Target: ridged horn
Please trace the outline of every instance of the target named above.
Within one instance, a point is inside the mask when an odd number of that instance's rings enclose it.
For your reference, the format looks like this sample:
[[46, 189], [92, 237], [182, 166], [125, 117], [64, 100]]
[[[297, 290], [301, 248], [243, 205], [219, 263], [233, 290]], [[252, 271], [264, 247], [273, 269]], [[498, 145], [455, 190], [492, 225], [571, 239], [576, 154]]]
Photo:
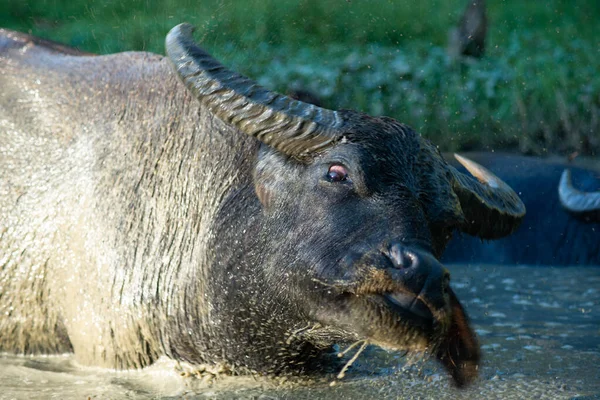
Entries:
[[571, 175], [570, 170], [565, 169], [561, 176], [558, 189], [558, 193], [561, 205], [569, 212], [578, 216], [586, 217], [595, 222], [600, 222], [600, 191], [594, 192], [583, 192], [574, 188], [571, 181]]
[[456, 160], [465, 167], [476, 179], [460, 172], [450, 165], [449, 167], [453, 177], [453, 189], [459, 200], [465, 217], [465, 222], [461, 230], [471, 235], [487, 239], [496, 239], [508, 235], [517, 229], [525, 214], [525, 206], [516, 193], [506, 183], [482, 166], [455, 153]]
[[166, 53], [173, 64], [180, 78], [195, 97], [220, 119], [243, 132], [284, 153], [299, 159], [308, 158], [313, 154], [330, 146], [341, 137], [342, 120], [337, 111], [333, 111], [295, 100], [262, 87], [255, 82], [226, 68], [206, 52], [195, 44], [192, 35], [194, 29], [192, 25], [183, 23], [171, 29], [166, 38]]

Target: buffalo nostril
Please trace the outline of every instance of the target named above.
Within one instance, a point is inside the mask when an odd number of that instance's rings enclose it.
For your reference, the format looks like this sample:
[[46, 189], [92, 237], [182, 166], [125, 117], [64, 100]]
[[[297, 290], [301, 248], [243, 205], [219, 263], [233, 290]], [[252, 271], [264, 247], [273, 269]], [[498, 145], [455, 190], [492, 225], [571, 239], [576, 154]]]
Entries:
[[407, 250], [399, 245], [393, 245], [388, 252], [388, 256], [392, 262], [395, 268], [401, 269], [405, 269], [413, 267], [417, 264], [417, 256], [413, 253]]

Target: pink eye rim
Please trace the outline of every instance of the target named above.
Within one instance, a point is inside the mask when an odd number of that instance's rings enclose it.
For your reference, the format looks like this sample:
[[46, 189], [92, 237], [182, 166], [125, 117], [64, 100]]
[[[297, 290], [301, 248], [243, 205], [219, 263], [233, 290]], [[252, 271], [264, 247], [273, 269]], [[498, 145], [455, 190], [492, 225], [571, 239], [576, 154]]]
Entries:
[[327, 174], [327, 179], [331, 182], [345, 182], [349, 181], [348, 173], [347, 168], [340, 164], [332, 164], [329, 168]]

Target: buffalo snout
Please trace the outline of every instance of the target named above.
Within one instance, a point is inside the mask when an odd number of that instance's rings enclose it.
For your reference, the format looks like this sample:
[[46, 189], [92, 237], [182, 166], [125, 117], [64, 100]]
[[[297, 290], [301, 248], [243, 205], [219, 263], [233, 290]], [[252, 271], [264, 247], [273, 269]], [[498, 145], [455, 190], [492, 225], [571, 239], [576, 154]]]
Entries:
[[375, 251], [368, 252], [359, 258], [354, 254], [345, 261], [354, 260], [353, 276], [356, 284], [350, 288], [356, 299], [363, 299], [362, 311], [354, 321], [353, 329], [373, 343], [386, 348], [427, 351], [438, 359], [450, 373], [456, 386], [462, 387], [477, 378], [480, 356], [478, 340], [470, 325], [468, 316], [450, 286], [450, 273], [431, 253], [421, 246], [395, 241]]
[[[445, 268], [429, 253], [415, 247], [411, 248], [396, 242], [385, 253], [394, 268], [387, 268], [397, 288], [384, 294], [384, 298], [392, 310], [416, 326], [421, 326], [425, 332], [430, 331], [433, 352], [450, 373], [455, 384], [460, 388], [477, 378], [480, 359], [479, 345], [476, 336], [471, 327], [466, 313], [449, 285], [450, 279], [449, 271]], [[439, 335], [437, 340], [433, 338]]]
[[433, 256], [426, 252], [398, 243], [391, 245], [385, 255], [389, 258], [393, 267], [390, 274], [395, 286], [394, 290], [385, 294], [386, 299], [395, 305], [424, 318], [433, 319], [436, 313], [448, 311], [448, 298], [447, 293], [449, 288], [450, 274]]

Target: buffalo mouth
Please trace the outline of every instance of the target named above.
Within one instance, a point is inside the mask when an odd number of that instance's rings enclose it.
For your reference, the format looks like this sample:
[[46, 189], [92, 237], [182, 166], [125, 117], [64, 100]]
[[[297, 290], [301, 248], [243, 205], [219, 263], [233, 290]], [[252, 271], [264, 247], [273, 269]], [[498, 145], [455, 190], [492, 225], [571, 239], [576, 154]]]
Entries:
[[445, 335], [449, 325], [449, 311], [446, 307], [438, 309], [429, 307], [421, 295], [403, 291], [390, 291], [392, 292], [372, 293], [359, 296], [363, 300], [358, 308], [363, 310], [365, 318], [361, 323], [365, 336], [369, 337], [370, 342], [380, 347], [391, 350], [405, 350], [419, 352], [429, 352]]
[[430, 309], [419, 296], [410, 293], [402, 292], [391, 292], [378, 295], [374, 295], [378, 301], [382, 302], [387, 312], [391, 314], [392, 318], [400, 321], [403, 326], [413, 332], [418, 332], [418, 336], [429, 337], [434, 336], [435, 327], [440, 325]]
[[431, 308], [421, 295], [397, 291], [359, 296], [354, 299], [362, 298], [360, 309], [372, 318], [363, 316], [362, 321], [354, 320], [354, 331], [374, 345], [390, 350], [398, 351], [421, 352], [434, 356], [444, 367], [457, 387], [463, 387], [471, 383], [477, 378], [480, 359], [480, 352], [478, 340], [470, 325], [467, 315], [451, 289], [448, 289], [448, 302], [441, 308]]
[[466, 313], [450, 286], [450, 274], [429, 252], [402, 245], [395, 245], [387, 252], [371, 252], [348, 258], [350, 262], [343, 263], [343, 270], [351, 272], [333, 284], [324, 283], [327, 290], [316, 306], [315, 319], [324, 325], [339, 330], [342, 340], [364, 341], [389, 350], [414, 352], [433, 356], [438, 359], [452, 377], [456, 386], [462, 387], [477, 379], [480, 356], [479, 345]]
[[417, 296], [412, 294], [400, 292], [388, 293], [383, 295], [389, 306], [398, 313], [406, 317], [410, 316], [412, 318], [427, 322], [433, 322], [434, 317], [428, 306]]
[[433, 309], [426, 304], [419, 295], [402, 292], [396, 292], [379, 295], [385, 303], [387, 309], [401, 321], [408, 335], [411, 341], [402, 346], [388, 345], [389, 341], [381, 342], [377, 340], [373, 343], [386, 348], [425, 351], [435, 356], [452, 378], [454, 383], [458, 387], [463, 387], [471, 383], [477, 378], [480, 359], [480, 352], [478, 340], [470, 325], [468, 317], [453, 291], [449, 289], [447, 306], [441, 309]]

